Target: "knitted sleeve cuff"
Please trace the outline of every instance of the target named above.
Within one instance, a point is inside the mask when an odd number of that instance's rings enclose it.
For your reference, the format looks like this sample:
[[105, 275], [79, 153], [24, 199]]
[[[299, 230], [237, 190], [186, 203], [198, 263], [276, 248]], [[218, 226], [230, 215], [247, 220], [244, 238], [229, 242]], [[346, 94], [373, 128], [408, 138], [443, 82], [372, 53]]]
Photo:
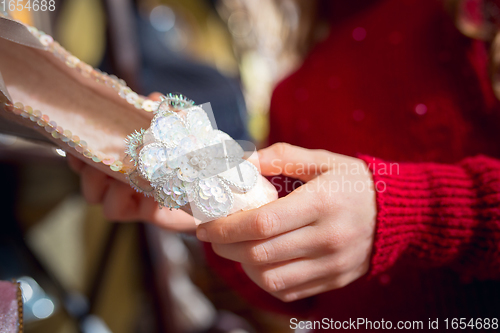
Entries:
[[372, 172], [377, 192], [377, 206], [378, 210], [376, 232], [371, 264], [370, 276], [373, 276], [388, 269], [403, 258], [409, 258], [417, 264], [430, 267], [449, 266], [476, 277], [487, 278], [500, 276], [500, 162], [481, 156], [467, 159], [456, 165], [447, 165], [431, 163], [393, 163], [367, 156], [361, 156]]

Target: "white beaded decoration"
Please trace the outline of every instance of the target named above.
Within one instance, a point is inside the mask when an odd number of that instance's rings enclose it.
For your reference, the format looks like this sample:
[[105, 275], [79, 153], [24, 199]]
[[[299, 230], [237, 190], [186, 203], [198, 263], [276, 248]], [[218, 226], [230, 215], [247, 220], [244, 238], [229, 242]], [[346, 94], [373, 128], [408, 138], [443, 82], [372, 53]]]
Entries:
[[[227, 215], [233, 206], [234, 201], [233, 192], [244, 193], [250, 190], [257, 183], [258, 170], [250, 163], [242, 159], [243, 152], [240, 146], [226, 133], [213, 129], [209, 118], [201, 107], [196, 106], [185, 109], [183, 113], [173, 112], [170, 107], [165, 107], [169, 102], [166, 96], [159, 106], [148, 130], [142, 130], [131, 135], [128, 139], [128, 147], [129, 156], [134, 163], [138, 164], [141, 175], [155, 189], [153, 195], [160, 205], [172, 208], [179, 208], [190, 202], [196, 205], [197, 210], [210, 218], [217, 218]], [[153, 137], [152, 142], [145, 143], [147, 135]], [[134, 185], [136, 189], [138, 181], [134, 179]]]

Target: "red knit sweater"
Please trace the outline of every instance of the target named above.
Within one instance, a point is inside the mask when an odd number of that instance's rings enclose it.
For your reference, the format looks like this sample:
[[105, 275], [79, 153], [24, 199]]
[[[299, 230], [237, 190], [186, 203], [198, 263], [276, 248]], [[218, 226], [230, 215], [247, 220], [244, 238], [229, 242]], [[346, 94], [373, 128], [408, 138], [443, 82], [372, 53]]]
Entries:
[[[386, 0], [370, 1], [354, 0], [350, 1], [332, 1], [332, 28], [328, 39], [316, 46], [300, 68], [276, 88], [271, 107], [271, 143], [281, 141], [308, 148], [321, 148], [362, 158], [368, 163], [376, 181], [383, 181], [387, 190], [377, 193], [378, 215], [370, 273], [348, 286], [304, 300], [286, 304], [266, 294], [247, 278], [238, 264], [218, 257], [211, 250], [207, 252], [210, 262], [241, 294], [262, 307], [311, 318], [354, 319], [360, 317], [372, 320], [423, 320], [427, 328], [429, 318], [441, 320], [439, 329], [443, 331], [445, 318], [500, 318], [500, 159], [500, 105], [494, 97], [488, 80], [486, 47], [479, 42], [467, 39], [456, 30], [441, 1], [429, 0]], [[399, 162], [398, 171], [386, 175], [381, 166], [387, 161]]]

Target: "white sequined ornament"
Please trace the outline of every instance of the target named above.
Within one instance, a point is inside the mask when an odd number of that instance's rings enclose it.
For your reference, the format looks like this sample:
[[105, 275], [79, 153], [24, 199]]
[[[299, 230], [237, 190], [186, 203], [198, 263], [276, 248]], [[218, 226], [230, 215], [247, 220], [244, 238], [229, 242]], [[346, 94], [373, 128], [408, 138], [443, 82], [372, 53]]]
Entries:
[[140, 174], [151, 183], [155, 199], [162, 205], [171, 208], [179, 208], [191, 202], [192, 212], [199, 212], [204, 216], [196, 216], [204, 221], [228, 215], [233, 207], [234, 199], [233, 193], [244, 193], [252, 188], [256, 184], [258, 173], [257, 169], [250, 163], [242, 159], [243, 151], [239, 145], [226, 133], [213, 129], [210, 120], [202, 108], [195, 106], [178, 113], [171, 111], [167, 103], [163, 102], [159, 106], [149, 130], [140, 132], [145, 136], [141, 139], [144, 143], [138, 155]]

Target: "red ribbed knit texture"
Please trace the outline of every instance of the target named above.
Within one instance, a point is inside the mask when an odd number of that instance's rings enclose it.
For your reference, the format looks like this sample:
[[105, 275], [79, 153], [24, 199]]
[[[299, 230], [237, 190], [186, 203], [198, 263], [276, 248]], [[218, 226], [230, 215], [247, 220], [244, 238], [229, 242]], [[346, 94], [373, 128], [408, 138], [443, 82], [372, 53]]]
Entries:
[[388, 269], [404, 254], [417, 260], [416, 264], [431, 267], [449, 266], [461, 273], [463, 278], [500, 279], [500, 161], [482, 156], [469, 158], [455, 165], [447, 165], [432, 163], [391, 163], [363, 155], [362, 159], [367, 163], [379, 190], [377, 194], [377, 206], [378, 212], [375, 245], [373, 251], [371, 275], [375, 275]]

